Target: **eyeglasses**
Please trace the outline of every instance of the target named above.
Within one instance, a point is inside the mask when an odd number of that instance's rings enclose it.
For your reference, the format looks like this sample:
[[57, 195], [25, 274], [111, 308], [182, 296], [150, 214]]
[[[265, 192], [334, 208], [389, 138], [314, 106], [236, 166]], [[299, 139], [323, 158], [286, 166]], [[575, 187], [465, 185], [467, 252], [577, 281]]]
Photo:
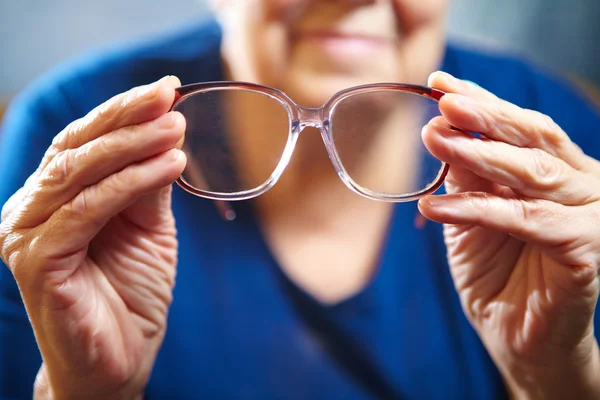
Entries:
[[[425, 148], [421, 139], [421, 129], [434, 117], [440, 115], [438, 102], [445, 92], [422, 86], [389, 83], [364, 85], [343, 90], [335, 94], [320, 108], [299, 107], [288, 95], [274, 88], [244, 82], [210, 82], [183, 86], [177, 89], [177, 97], [171, 109], [184, 115], [187, 125], [182, 149], [187, 155], [187, 165], [177, 183], [188, 192], [208, 199], [229, 201], [251, 199], [265, 193], [277, 183], [291, 160], [300, 135], [307, 127], [316, 128], [319, 132], [333, 167], [342, 181], [350, 190], [369, 199], [393, 202], [411, 201], [435, 192], [442, 184], [449, 169], [448, 165], [434, 158]], [[296, 149], [304, 167], [311, 166], [311, 152], [315, 146]]]

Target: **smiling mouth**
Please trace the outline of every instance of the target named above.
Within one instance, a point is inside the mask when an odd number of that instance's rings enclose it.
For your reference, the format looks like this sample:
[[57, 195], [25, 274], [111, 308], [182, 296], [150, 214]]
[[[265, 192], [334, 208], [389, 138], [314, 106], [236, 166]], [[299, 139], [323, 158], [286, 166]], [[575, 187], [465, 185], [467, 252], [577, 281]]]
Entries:
[[335, 54], [350, 53], [358, 55], [366, 55], [369, 53], [380, 50], [384, 48], [388, 48], [394, 44], [394, 40], [386, 37], [364, 34], [339, 32], [324, 30], [309, 30], [309, 31], [296, 32], [295, 39], [299, 42], [309, 43], [316, 46], [329, 53]]

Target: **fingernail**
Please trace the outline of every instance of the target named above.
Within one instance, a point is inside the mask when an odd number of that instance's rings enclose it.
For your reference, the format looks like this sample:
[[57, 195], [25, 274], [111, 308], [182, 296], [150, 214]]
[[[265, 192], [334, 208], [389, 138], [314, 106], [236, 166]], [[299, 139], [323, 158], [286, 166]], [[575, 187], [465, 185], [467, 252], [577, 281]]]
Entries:
[[140, 97], [145, 97], [146, 95], [155, 94], [159, 86], [158, 82], [156, 82], [146, 85], [140, 86], [137, 91], [137, 96]]
[[161, 85], [162, 83], [166, 81], [174, 78], [174, 77], [170, 75], [162, 78], [152, 83], [138, 87], [137, 93], [136, 93], [138, 97], [140, 97], [152, 94], [156, 94], [158, 89]]
[[179, 87], [181, 84], [179, 78], [173, 75], [168, 75], [158, 81], [159, 85], [163, 82], [167, 82], [171, 84], [171, 86], [175, 87]]
[[174, 126], [176, 121], [176, 117], [174, 113], [170, 112], [166, 114], [165, 114], [154, 120], [154, 125], [160, 129], [170, 129]]
[[433, 87], [433, 81], [434, 77], [435, 77], [440, 80], [444, 81], [448, 81], [448, 74], [442, 71], [436, 71], [429, 75], [428, 82], [428, 86]]
[[422, 203], [426, 203], [430, 208], [434, 208], [439, 206], [441, 203], [441, 201], [435, 196], [430, 195], [423, 198], [421, 200]]
[[170, 149], [168, 152], [168, 159], [171, 161], [176, 161], [179, 159], [180, 155], [180, 151], [176, 149]]
[[452, 75], [446, 72], [442, 71], [438, 71], [433, 73], [430, 77], [428, 81], [428, 85], [432, 87], [433, 77], [436, 76], [436, 80], [444, 82], [446, 85], [450, 85], [454, 84], [459, 80]]

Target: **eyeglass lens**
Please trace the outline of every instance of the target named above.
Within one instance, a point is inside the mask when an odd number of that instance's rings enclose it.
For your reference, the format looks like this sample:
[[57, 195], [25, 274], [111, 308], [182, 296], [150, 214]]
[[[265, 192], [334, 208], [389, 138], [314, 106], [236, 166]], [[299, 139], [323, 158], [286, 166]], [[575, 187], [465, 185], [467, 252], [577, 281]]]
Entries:
[[[290, 140], [291, 115], [283, 104], [266, 94], [242, 89], [201, 91], [186, 97], [175, 106], [174, 110], [182, 113], [187, 121], [184, 149], [189, 161], [181, 178], [193, 188], [214, 194], [233, 194], [255, 189], [266, 183], [274, 173]], [[434, 184], [442, 170], [442, 164], [425, 149], [421, 139], [421, 131], [424, 125], [440, 113], [436, 101], [412, 93], [390, 90], [380, 90], [351, 95], [336, 103], [330, 116], [329, 127], [338, 158], [348, 179], [361, 189], [375, 195], [404, 195], [428, 189]]]

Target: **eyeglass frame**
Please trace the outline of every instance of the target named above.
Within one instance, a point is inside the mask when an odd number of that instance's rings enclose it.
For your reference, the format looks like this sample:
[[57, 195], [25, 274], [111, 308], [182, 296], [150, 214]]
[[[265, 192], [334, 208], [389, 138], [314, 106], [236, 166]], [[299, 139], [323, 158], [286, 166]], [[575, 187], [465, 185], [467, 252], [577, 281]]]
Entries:
[[[356, 95], [381, 91], [398, 92], [416, 95], [438, 102], [446, 93], [442, 91], [431, 87], [410, 84], [392, 83], [378, 83], [355, 86], [339, 91], [329, 98], [322, 106], [317, 108], [299, 106], [284, 92], [278, 89], [253, 83], [236, 81], [213, 81], [186, 85], [176, 88], [176, 94], [171, 111], [179, 104], [188, 98], [198, 94], [214, 91], [233, 90], [240, 90], [264, 95], [280, 103], [287, 110], [289, 121], [288, 138], [280, 159], [276, 167], [268, 179], [262, 184], [256, 188], [233, 193], [217, 193], [198, 189], [187, 183], [182, 175], [175, 182], [188, 193], [204, 198], [220, 201], [239, 201], [255, 198], [267, 192], [277, 183], [288, 165], [300, 134], [307, 127], [313, 127], [319, 130], [328, 155], [338, 176], [346, 186], [356, 194], [372, 200], [388, 202], [405, 202], [414, 201], [433, 193], [441, 187], [449, 171], [449, 164], [443, 162], [436, 178], [432, 184], [420, 191], [398, 195], [394, 195], [374, 192], [357, 184], [345, 170], [335, 147], [330, 127], [330, 120], [338, 104], [346, 98]], [[228, 206], [218, 207], [226, 214]]]

